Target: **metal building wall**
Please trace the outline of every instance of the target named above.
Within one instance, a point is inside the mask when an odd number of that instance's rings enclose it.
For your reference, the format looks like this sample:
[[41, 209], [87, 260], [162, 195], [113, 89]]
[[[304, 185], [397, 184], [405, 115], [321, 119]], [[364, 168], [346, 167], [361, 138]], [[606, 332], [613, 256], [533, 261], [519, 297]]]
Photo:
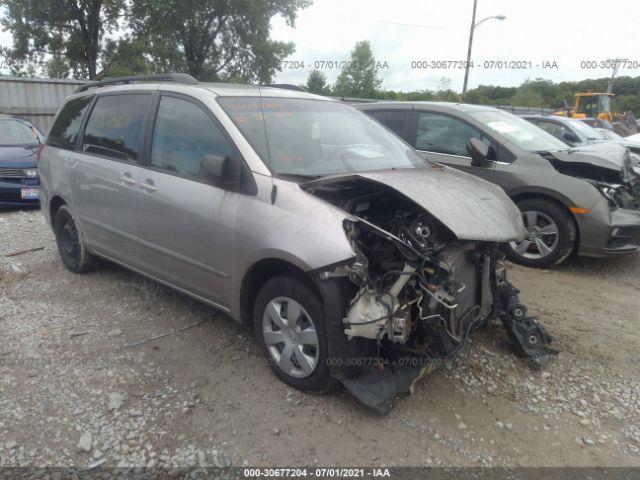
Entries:
[[80, 81], [19, 77], [0, 77], [0, 114], [9, 114], [27, 118], [46, 133], [52, 125], [54, 116], [66, 97], [72, 94], [77, 87], [86, 82]]

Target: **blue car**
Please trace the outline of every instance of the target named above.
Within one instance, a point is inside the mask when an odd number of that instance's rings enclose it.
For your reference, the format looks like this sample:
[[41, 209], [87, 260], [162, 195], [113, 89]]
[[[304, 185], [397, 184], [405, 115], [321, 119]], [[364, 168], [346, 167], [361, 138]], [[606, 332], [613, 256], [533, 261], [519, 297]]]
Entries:
[[0, 115], [0, 206], [39, 206], [40, 182], [36, 157], [39, 148], [45, 136], [34, 125], [24, 119]]

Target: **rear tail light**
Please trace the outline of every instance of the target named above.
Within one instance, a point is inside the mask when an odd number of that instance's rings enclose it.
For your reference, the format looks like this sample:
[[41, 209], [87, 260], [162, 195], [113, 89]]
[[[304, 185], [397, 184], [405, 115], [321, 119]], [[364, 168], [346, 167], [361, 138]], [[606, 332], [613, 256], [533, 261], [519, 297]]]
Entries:
[[44, 144], [42, 142], [38, 147], [35, 157], [37, 162], [39, 162], [41, 157], [42, 152], [44, 148]]

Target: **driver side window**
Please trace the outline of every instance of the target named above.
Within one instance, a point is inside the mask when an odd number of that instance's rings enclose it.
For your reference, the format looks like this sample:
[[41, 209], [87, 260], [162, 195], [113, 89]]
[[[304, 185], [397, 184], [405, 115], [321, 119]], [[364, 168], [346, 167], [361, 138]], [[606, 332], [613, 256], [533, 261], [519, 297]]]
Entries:
[[207, 155], [222, 156], [231, 156], [232, 152], [231, 146], [221, 130], [203, 109], [191, 102], [173, 97], [163, 96], [160, 101], [154, 129], [150, 164], [158, 168], [172, 172], [195, 177], [200, 177], [200, 166], [202, 158]]
[[[477, 129], [458, 119], [445, 115], [429, 112], [419, 112], [416, 141], [416, 149], [431, 152], [452, 155], [468, 157], [466, 147], [469, 140], [474, 137], [482, 141], [491, 147], [492, 143], [490, 139]], [[489, 149], [495, 157], [495, 149]], [[495, 159], [490, 154], [489, 160]]]

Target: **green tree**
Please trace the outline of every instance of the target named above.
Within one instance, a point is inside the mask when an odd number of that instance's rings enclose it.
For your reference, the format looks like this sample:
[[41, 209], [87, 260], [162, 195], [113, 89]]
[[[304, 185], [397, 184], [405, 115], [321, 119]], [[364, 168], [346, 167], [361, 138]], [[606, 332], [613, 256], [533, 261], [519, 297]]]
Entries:
[[159, 73], [163, 71], [162, 69], [156, 69], [147, 59], [145, 55], [146, 49], [146, 44], [139, 39], [129, 37], [125, 37], [117, 41], [108, 41], [105, 48], [102, 65], [102, 69], [98, 76], [100, 78], [123, 76], [143, 75], [153, 73]]
[[622, 112], [633, 111], [636, 118], [640, 118], [640, 95], [621, 95], [614, 98], [612, 109], [615, 111]]
[[543, 106], [544, 102], [542, 96], [538, 93], [530, 86], [524, 84], [523, 86], [519, 87], [515, 95], [511, 99], [511, 105], [517, 106], [528, 107], [539, 107]]
[[130, 25], [136, 37], [147, 45], [147, 53], [152, 70], [157, 71], [173, 70], [184, 71], [201, 80], [225, 80], [231, 78], [270, 83], [275, 72], [280, 70], [281, 61], [294, 52], [294, 44], [272, 40], [270, 36], [272, 16], [282, 15], [289, 25], [293, 26], [298, 10], [311, 5], [309, 0], [131, 0], [132, 5]]
[[0, 46], [0, 70], [8, 70], [10, 75], [15, 76], [35, 76], [36, 71], [34, 62], [24, 59], [18, 58], [13, 54], [13, 50], [7, 47]]
[[46, 63], [53, 62], [53, 72], [57, 74], [72, 71], [75, 77], [92, 79], [96, 76], [104, 49], [104, 36], [118, 27], [117, 21], [125, 10], [125, 0], [0, 0], [0, 7], [4, 9], [4, 14], [0, 20], [0, 24], [13, 35], [13, 48], [5, 48], [5, 55], [13, 65], [30, 64], [34, 67], [46, 67]]
[[343, 69], [338, 78], [334, 87], [334, 94], [339, 96], [363, 98], [375, 98], [378, 90], [382, 83], [382, 79], [378, 75], [375, 59], [373, 55], [369, 41], [359, 41], [355, 46], [351, 53], [351, 59]]
[[317, 69], [315, 69], [310, 72], [305, 85], [307, 90], [312, 93], [323, 95], [327, 94], [327, 78], [325, 74]]
[[68, 63], [66, 59], [60, 54], [56, 54], [47, 62], [46, 67], [46, 74], [48, 78], [55, 78], [64, 79], [68, 77], [70, 73], [70, 68]]
[[434, 100], [438, 101], [449, 102], [461, 102], [461, 95], [458, 93], [450, 89], [445, 90], [438, 90], [434, 95]]

